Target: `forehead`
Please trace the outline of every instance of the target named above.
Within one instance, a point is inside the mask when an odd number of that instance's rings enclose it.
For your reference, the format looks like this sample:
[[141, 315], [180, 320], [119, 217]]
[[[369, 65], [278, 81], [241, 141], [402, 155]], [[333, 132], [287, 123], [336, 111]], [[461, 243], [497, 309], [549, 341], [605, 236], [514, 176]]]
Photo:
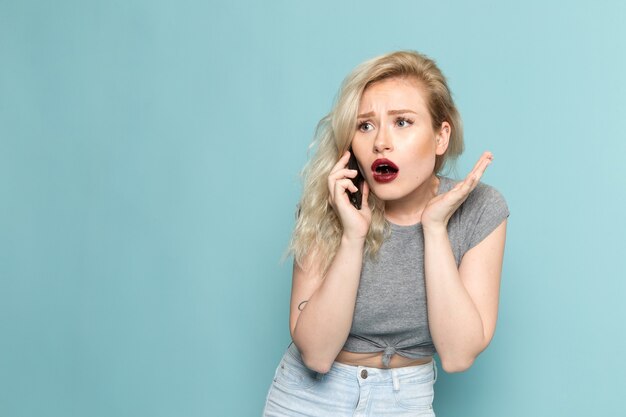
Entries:
[[402, 78], [397, 77], [386, 79], [370, 84], [364, 91], [360, 101], [359, 111], [369, 111], [379, 107], [392, 109], [403, 108], [415, 110], [422, 110], [427, 109], [426, 95], [422, 86], [415, 78]]

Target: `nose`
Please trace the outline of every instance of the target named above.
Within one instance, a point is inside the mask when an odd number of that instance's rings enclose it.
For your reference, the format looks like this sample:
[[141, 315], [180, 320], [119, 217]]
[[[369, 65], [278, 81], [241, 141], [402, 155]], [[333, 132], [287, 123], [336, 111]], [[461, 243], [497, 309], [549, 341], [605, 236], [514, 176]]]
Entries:
[[386, 128], [380, 128], [377, 132], [374, 142], [374, 153], [381, 153], [385, 151], [389, 151], [393, 149], [392, 140], [389, 133]]

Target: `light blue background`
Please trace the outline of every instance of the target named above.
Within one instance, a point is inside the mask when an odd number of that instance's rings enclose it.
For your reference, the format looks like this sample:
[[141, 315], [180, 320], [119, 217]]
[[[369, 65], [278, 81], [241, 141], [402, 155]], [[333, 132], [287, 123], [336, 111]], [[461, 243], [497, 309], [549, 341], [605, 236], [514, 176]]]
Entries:
[[472, 1], [228, 2], [142, 0], [34, 2], [2, 0], [0, 8], [0, 415], [9, 417], [58, 416], [259, 416], [275, 366], [289, 341], [288, 316], [291, 264], [279, 262], [288, 241], [300, 188], [298, 177], [315, 124], [328, 111], [341, 80], [358, 62], [395, 49], [416, 49], [435, 58], [447, 76], [465, 122], [467, 149], [456, 170], [463, 176], [485, 148], [496, 156], [484, 179], [505, 194], [511, 209], [497, 331], [493, 342], [467, 373], [439, 375], [435, 405], [438, 416], [576, 416], [625, 414], [623, 377], [626, 370], [624, 244], [626, 80], [626, 7], [623, 2]]

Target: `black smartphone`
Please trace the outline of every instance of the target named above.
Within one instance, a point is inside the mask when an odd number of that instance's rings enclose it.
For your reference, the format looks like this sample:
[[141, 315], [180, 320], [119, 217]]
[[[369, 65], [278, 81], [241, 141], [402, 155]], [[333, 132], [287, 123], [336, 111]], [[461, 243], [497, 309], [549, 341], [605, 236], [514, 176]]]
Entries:
[[348, 169], [352, 169], [357, 170], [357, 176], [351, 179], [354, 184], [358, 189], [358, 191], [354, 193], [347, 190], [348, 195], [351, 203], [357, 210], [361, 210], [362, 200], [362, 189], [364, 178], [359, 168], [358, 164], [351, 147], [350, 148], [350, 157], [347, 166]]

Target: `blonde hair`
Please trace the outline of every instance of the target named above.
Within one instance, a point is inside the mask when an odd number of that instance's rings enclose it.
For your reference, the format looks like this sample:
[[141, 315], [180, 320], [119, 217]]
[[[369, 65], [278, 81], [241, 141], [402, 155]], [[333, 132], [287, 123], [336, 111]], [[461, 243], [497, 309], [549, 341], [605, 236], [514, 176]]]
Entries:
[[[434, 131], [438, 131], [445, 120], [451, 125], [451, 132], [448, 148], [444, 154], [436, 157], [434, 172], [439, 173], [446, 164], [460, 155], [463, 150], [462, 123], [444, 76], [432, 59], [413, 51], [398, 51], [371, 59], [357, 66], [343, 81], [331, 112], [320, 120], [315, 131], [314, 139], [309, 148], [314, 154], [302, 171], [303, 181], [303, 191], [298, 210], [298, 216], [289, 249], [298, 265], [303, 268], [314, 266], [325, 275], [340, 244], [343, 226], [328, 201], [329, 192], [326, 180], [332, 168], [349, 147], [356, 130], [357, 113], [363, 91], [371, 84], [389, 78], [411, 78], [417, 80], [425, 93]], [[384, 202], [370, 192], [368, 201], [372, 211], [372, 220], [365, 244], [365, 256], [373, 256], [377, 253], [387, 234], [388, 226], [384, 216]], [[304, 260], [313, 252], [316, 265], [305, 265]]]

